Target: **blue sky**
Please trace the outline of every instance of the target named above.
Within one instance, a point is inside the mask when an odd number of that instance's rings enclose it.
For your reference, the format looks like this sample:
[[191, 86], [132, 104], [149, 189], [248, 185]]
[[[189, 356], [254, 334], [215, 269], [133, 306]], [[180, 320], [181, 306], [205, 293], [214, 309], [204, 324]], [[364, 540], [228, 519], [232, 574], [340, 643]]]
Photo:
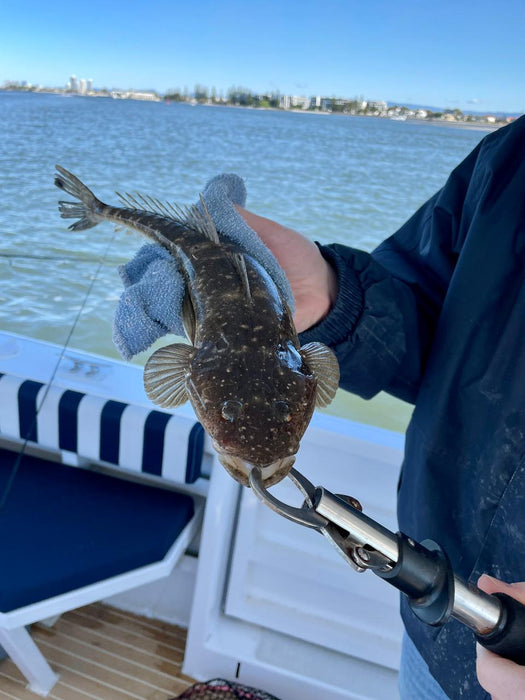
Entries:
[[152, 88], [162, 92], [175, 87], [192, 89], [198, 83], [225, 93], [230, 86], [245, 86], [257, 92], [278, 91], [291, 94], [338, 96], [365, 98], [487, 112], [494, 111], [525, 112], [525, 0], [405, 0], [264, 0], [156, 0], [140, 1], [104, 0], [79, 1], [3, 0], [0, 6], [0, 80], [26, 80], [35, 84], [64, 86], [71, 74], [92, 79], [95, 87]]

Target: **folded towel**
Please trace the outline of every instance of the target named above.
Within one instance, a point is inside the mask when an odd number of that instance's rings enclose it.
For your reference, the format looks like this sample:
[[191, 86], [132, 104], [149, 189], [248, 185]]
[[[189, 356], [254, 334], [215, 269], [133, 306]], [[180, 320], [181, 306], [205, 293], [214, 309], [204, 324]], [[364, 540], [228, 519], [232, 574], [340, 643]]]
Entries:
[[179, 270], [177, 262], [166, 249], [156, 244], [146, 244], [139, 250], [131, 261], [118, 269], [125, 287], [116, 309], [113, 326], [113, 342], [123, 357], [128, 360], [138, 353], [146, 349], [157, 339], [170, 332], [183, 336], [184, 332], [181, 315], [181, 311], [184, 294], [184, 282]]
[[[184, 335], [182, 319], [182, 306], [185, 290], [185, 283], [175, 258], [162, 246], [155, 244], [145, 244], [131, 261], [118, 269], [125, 288], [116, 310], [113, 327], [113, 341], [122, 356], [127, 359], [146, 349], [157, 339], [168, 333]], [[286, 276], [273, 255], [257, 235], [244, 221], [235, 208], [234, 203], [244, 207], [246, 200], [246, 190], [242, 178], [233, 174], [221, 174], [210, 180], [206, 186], [202, 196], [209, 213], [221, 237], [238, 244], [243, 251], [257, 260], [271, 276], [292, 310], [294, 306], [293, 296]]]

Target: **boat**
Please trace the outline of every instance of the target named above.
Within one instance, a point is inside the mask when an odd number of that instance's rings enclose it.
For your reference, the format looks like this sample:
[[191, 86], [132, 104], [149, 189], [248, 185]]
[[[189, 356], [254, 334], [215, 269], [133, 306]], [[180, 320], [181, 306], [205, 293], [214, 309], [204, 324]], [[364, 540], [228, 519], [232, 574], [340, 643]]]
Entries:
[[[218, 462], [209, 438], [203, 433], [189, 404], [171, 411], [159, 411], [143, 393], [142, 367], [0, 330], [0, 450], [11, 452], [15, 461], [22, 452], [38, 460], [81, 475], [93, 473], [167, 491], [183, 499], [191, 498], [194, 506], [187, 523], [170, 548], [169, 560], [131, 572], [124, 589], [101, 586], [99, 598], [92, 590], [78, 594], [79, 606], [98, 599], [127, 615], [137, 615], [186, 628], [187, 638], [182, 670], [186, 677], [201, 681], [219, 677], [263, 690], [282, 700], [391, 700], [396, 698], [402, 627], [398, 609], [398, 593], [370, 572], [356, 573], [319, 534], [280, 517], [258, 500], [252, 491], [235, 483]], [[316, 411], [302, 442], [295, 466], [314, 483], [359, 498], [367, 514], [395, 532], [396, 485], [403, 451], [403, 435]], [[52, 665], [42, 684], [33, 678], [21, 698], [51, 694], [56, 678]], [[271, 490], [280, 499], [300, 505], [294, 485], [287, 478]], [[58, 615], [53, 596], [43, 603], [41, 620]], [[155, 447], [149, 457], [145, 446], [147, 441]], [[14, 662], [23, 670], [24, 654]]]

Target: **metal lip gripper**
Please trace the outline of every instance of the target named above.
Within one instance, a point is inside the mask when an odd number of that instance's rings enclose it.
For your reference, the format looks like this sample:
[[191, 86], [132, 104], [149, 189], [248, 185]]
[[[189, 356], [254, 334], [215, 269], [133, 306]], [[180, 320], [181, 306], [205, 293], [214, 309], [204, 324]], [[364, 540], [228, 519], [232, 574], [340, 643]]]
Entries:
[[369, 570], [405, 594], [414, 613], [425, 623], [436, 626], [444, 624], [452, 617], [473, 630], [479, 643], [492, 651], [525, 666], [525, 606], [505, 594], [490, 595], [467, 583], [454, 573], [447, 555], [439, 545], [430, 539], [419, 543], [402, 533], [393, 533], [363, 513], [359, 501], [349, 496], [336, 495], [322, 487], [316, 487], [302, 474], [293, 468], [288, 475], [305, 499], [301, 508], [291, 506], [274, 497], [263, 485], [261, 469], [253, 468], [250, 474], [250, 486], [260, 500], [279, 515], [323, 534], [352, 568], [360, 573]]

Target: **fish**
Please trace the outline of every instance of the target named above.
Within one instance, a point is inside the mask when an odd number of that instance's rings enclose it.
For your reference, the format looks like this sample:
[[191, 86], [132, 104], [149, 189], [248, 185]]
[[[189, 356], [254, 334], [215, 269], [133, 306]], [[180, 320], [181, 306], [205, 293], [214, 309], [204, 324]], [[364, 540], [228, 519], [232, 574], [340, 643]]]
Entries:
[[335, 395], [339, 382], [339, 366], [334, 352], [323, 343], [313, 342], [300, 346], [290, 307], [267, 270], [237, 244], [221, 238], [201, 196], [200, 204], [184, 208], [144, 195], [117, 194], [123, 206], [113, 206], [103, 203], [74, 175], [57, 164], [54, 185], [73, 197], [75, 201], [59, 201], [61, 217], [77, 219], [68, 229], [81, 232], [107, 220], [117, 227], [134, 230], [167, 249], [177, 262], [185, 283], [182, 317], [188, 342], [169, 344], [155, 351], [146, 362], [143, 375], [145, 392], [154, 403], [164, 408], [176, 408], [189, 400], [199, 421], [210, 437], [220, 462], [234, 479], [249, 487], [249, 474], [254, 467], [260, 468], [263, 485], [269, 487], [284, 478], [293, 466], [300, 443], [315, 408], [327, 406]]

